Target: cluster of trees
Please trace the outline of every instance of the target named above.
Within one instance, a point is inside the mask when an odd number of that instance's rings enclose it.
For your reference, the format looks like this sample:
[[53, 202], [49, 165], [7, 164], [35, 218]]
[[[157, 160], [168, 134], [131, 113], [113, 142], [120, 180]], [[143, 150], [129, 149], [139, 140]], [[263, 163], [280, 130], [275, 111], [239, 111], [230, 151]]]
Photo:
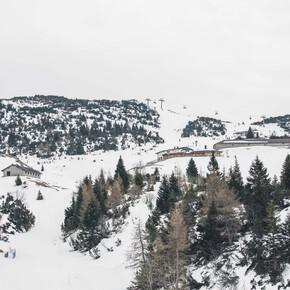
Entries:
[[[48, 157], [52, 155], [65, 153], [69, 155], [82, 154], [97, 150], [116, 150], [129, 147], [131, 142], [140, 145], [150, 142], [157, 143], [163, 142], [163, 140], [154, 129], [159, 128], [159, 117], [158, 113], [141, 103], [125, 101], [120, 102], [116, 101], [102, 100], [88, 101], [90, 100], [71, 100], [63, 97], [51, 96], [37, 96], [33, 97], [14, 98], [7, 103], [0, 100], [0, 130], [1, 134], [0, 139], [0, 151], [6, 154], [8, 149], [11, 153], [23, 153], [36, 154], [40, 157]], [[145, 129], [145, 126], [150, 126], [151, 130]], [[13, 104], [17, 104], [14, 108]]]
[[255, 138], [259, 138], [258, 132], [256, 135], [257, 136], [255, 136], [253, 131], [251, 127], [250, 126], [247, 132], [246, 137], [246, 138], [251, 139], [257, 137]]
[[0, 221], [1, 219], [1, 215], [7, 215], [7, 222], [1, 226], [2, 230], [2, 237], [0, 232], [0, 239], [8, 240], [8, 235], [17, 232], [26, 232], [30, 230], [33, 226], [35, 222], [35, 217], [29, 210], [20, 198], [14, 198], [9, 192], [6, 197], [7, 198], [1, 197], [2, 201], [0, 207]]
[[[183, 289], [187, 287], [194, 289], [210, 285], [209, 277], [199, 284], [187, 271], [189, 265], [199, 266], [208, 264], [225, 254], [224, 264], [228, 263], [229, 253], [239, 247], [237, 241], [243, 237], [247, 237], [241, 247], [242, 256], [239, 263], [254, 271], [268, 283], [284, 285], [282, 279], [282, 272], [290, 261], [289, 245], [290, 241], [289, 229], [290, 215], [283, 223], [279, 222], [276, 213], [289, 205], [290, 191], [290, 159], [289, 154], [283, 164], [280, 181], [276, 177], [271, 180], [263, 163], [258, 157], [252, 162], [246, 184], [244, 184], [237, 159], [228, 174], [221, 173], [217, 161], [213, 155], [208, 166], [209, 174], [204, 178], [199, 176], [194, 162], [191, 158], [187, 168], [187, 182], [175, 173], [168, 177], [164, 176], [161, 182], [155, 206], [145, 225], [145, 231], [139, 222], [136, 227], [134, 241], [130, 258], [136, 268], [136, 275], [130, 289]], [[222, 273], [222, 286], [227, 287], [237, 285], [239, 277], [228, 272], [224, 267]], [[219, 263], [219, 270], [224, 266]]]
[[68, 239], [74, 249], [83, 252], [87, 252], [95, 258], [99, 258], [99, 251], [97, 246], [103, 238], [110, 236], [113, 232], [117, 232], [123, 223], [128, 212], [129, 204], [138, 197], [140, 196], [142, 189], [145, 185], [145, 180], [151, 186], [158, 178], [158, 170], [152, 175], [143, 176], [137, 169], [133, 176], [126, 171], [122, 157], [120, 155], [113, 177], [105, 178], [104, 174], [102, 169], [99, 176], [93, 182], [91, 177], [86, 176], [79, 186], [77, 191], [74, 193], [71, 204], [65, 211], [65, 216], [62, 228], [64, 239]]
[[288, 113], [288, 115], [273, 117], [266, 118], [262, 121], [258, 122], [254, 122], [253, 125], [261, 125], [265, 123], [265, 124], [276, 123], [288, 133], [290, 133], [290, 125], [289, 127], [290, 121], [290, 116]]
[[222, 124], [221, 120], [216, 119], [207, 117], [199, 117], [199, 118], [193, 121], [189, 121], [185, 128], [183, 129], [181, 137], [200, 136], [204, 137], [211, 136], [217, 136], [224, 135], [226, 132], [225, 126]]

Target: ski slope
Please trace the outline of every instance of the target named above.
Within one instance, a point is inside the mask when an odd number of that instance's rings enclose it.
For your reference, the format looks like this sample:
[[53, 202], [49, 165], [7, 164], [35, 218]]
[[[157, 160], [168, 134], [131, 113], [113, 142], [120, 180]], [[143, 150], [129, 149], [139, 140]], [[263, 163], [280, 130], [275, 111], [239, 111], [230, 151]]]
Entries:
[[[16, 259], [6, 258], [0, 253], [0, 289], [16, 290], [21, 289], [36, 290], [40, 289], [59, 290], [72, 289], [77, 290], [86, 289], [115, 290], [126, 289], [134, 277], [134, 270], [130, 268], [127, 259], [127, 254], [131, 244], [134, 227], [139, 219], [145, 225], [149, 212], [143, 197], [130, 208], [130, 213], [121, 232], [103, 240], [99, 247], [102, 257], [96, 260], [77, 252], [73, 252], [69, 244], [62, 241], [61, 232], [61, 227], [64, 217], [64, 209], [70, 205], [72, 194], [81, 180], [87, 175], [91, 175], [93, 179], [99, 174], [102, 168], [107, 176], [113, 176], [118, 159], [121, 154], [127, 170], [156, 159], [156, 152], [178, 146], [193, 146], [197, 140], [197, 149], [203, 149], [206, 144], [208, 148], [225, 137], [213, 138], [180, 138], [181, 130], [198, 112], [186, 113], [183, 109], [173, 108], [170, 112], [166, 109], [159, 111], [161, 124], [160, 135], [165, 139], [165, 143], [153, 148], [150, 144], [141, 148], [131, 149], [115, 152], [98, 152], [85, 156], [70, 156], [47, 159], [38, 159], [32, 156], [21, 156], [21, 160], [30, 166], [38, 170], [44, 165], [44, 170], [41, 180], [49, 185], [44, 186], [37, 184], [38, 180], [31, 178], [21, 178], [29, 185], [25, 188], [15, 186], [15, 177], [0, 177], [0, 195], [5, 195], [9, 192], [16, 196], [21, 196], [36, 218], [35, 226], [27, 233], [11, 235], [9, 243], [0, 242], [0, 249], [7, 251], [10, 247], [16, 249]], [[229, 167], [234, 165], [235, 156], [238, 159], [243, 177], [245, 181], [252, 161], [258, 155], [268, 170], [270, 177], [275, 175], [280, 176], [282, 165], [286, 157], [290, 152], [290, 148], [256, 147], [223, 150], [222, 155], [217, 160], [221, 170], [228, 171]], [[184, 174], [190, 158], [174, 158], [143, 168], [144, 172], [152, 173], [157, 166], [161, 174], [170, 174], [174, 171], [181, 170]], [[209, 157], [194, 157], [195, 162], [201, 175], [206, 175]], [[249, 121], [244, 124], [232, 123], [227, 124], [229, 138], [237, 130], [248, 130]], [[10, 157], [0, 156], [0, 170], [16, 161]], [[281, 133], [278, 127], [271, 124], [259, 129], [263, 135], [273, 131]], [[249, 289], [251, 275], [243, 277], [243, 283], [239, 289]], [[45, 199], [39, 202], [36, 197], [40, 189]], [[121, 246], [116, 246], [117, 238], [122, 241]], [[158, 188], [156, 184], [154, 194], [156, 198]], [[115, 250], [111, 252], [107, 251], [111, 246]], [[217, 116], [223, 120], [221, 114]]]

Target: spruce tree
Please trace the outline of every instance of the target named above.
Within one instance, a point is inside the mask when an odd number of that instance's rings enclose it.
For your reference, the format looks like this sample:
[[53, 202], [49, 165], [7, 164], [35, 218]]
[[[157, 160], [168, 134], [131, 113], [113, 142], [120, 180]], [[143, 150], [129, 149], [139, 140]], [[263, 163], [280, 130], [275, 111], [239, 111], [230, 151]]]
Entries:
[[216, 208], [218, 217], [219, 225], [219, 230], [227, 243], [230, 244], [234, 241], [241, 227], [242, 222], [244, 214], [244, 210], [232, 190], [229, 189], [227, 184], [221, 177], [216, 174], [212, 174], [208, 176], [206, 186], [206, 190], [202, 200], [202, 205], [201, 220], [202, 224], [205, 224], [205, 217], [211, 209], [213, 200]]
[[79, 246], [78, 244], [79, 249], [83, 252], [90, 251], [91, 255], [95, 258], [99, 258], [99, 253], [96, 247], [104, 236], [102, 232], [102, 221], [100, 204], [99, 203], [95, 196], [92, 196], [84, 212], [81, 225], [81, 230], [78, 236], [78, 241], [80, 241]]
[[203, 257], [209, 260], [219, 254], [219, 249], [220, 245], [223, 240], [219, 229], [218, 220], [218, 212], [215, 203], [214, 199], [213, 199], [210, 205], [205, 222], [204, 229], [203, 227], [202, 247]]
[[100, 174], [99, 178], [99, 182], [101, 187], [103, 188], [105, 186], [106, 182], [103, 170], [102, 168]]
[[281, 248], [282, 258], [284, 262], [290, 264], [290, 246], [289, 248], [290, 242], [290, 213], [288, 213], [284, 222], [281, 227], [281, 231], [283, 235], [283, 240], [281, 244]]
[[174, 173], [172, 171], [172, 173], [169, 179], [169, 186], [171, 193], [174, 197], [174, 199], [176, 199], [181, 195], [181, 191], [178, 184], [178, 179], [176, 178]]
[[281, 178], [281, 184], [284, 190], [290, 191], [290, 154], [288, 154], [284, 162], [282, 167]]
[[121, 179], [124, 189], [124, 190], [126, 193], [129, 187], [129, 177], [124, 165], [122, 157], [120, 156], [119, 160], [116, 167], [114, 178], [114, 180], [117, 180], [119, 175]]
[[275, 207], [273, 201], [270, 201], [267, 206], [266, 210], [267, 214], [266, 218], [264, 220], [264, 231], [262, 234], [254, 232], [253, 237], [247, 244], [247, 251], [251, 260], [251, 264], [250, 268], [254, 268], [256, 273], [260, 275], [269, 275], [271, 283], [275, 284], [281, 280], [281, 274], [285, 268], [285, 263], [283, 250], [283, 242], [284, 240], [281, 234], [281, 229], [278, 218], [275, 215]]
[[8, 220], [12, 225], [13, 229], [18, 232], [26, 232], [34, 225], [35, 221], [35, 217], [22, 202], [20, 199], [16, 199], [13, 203], [13, 204], [9, 211]]
[[271, 185], [271, 190], [270, 197], [273, 201], [275, 205], [282, 209], [284, 206], [284, 201], [285, 193], [288, 191], [281, 188], [281, 184], [278, 181], [278, 179], [276, 175], [274, 175]]
[[22, 185], [22, 181], [20, 177], [18, 176], [20, 175], [18, 175], [15, 181], [15, 185], [18, 186]]
[[246, 137], [246, 138], [250, 139], [254, 138], [254, 134], [251, 128], [252, 127], [249, 127]]
[[93, 230], [99, 225], [101, 214], [101, 209], [99, 201], [94, 197], [92, 197], [89, 202], [85, 211], [84, 212], [82, 220], [82, 227], [87, 230]]
[[163, 176], [163, 178], [158, 192], [158, 196], [156, 202], [156, 208], [159, 212], [161, 214], [169, 213], [170, 207], [169, 202], [170, 194], [171, 194], [168, 180], [166, 176]]
[[188, 164], [188, 166], [186, 170], [187, 176], [189, 181], [194, 182], [198, 175], [198, 171], [194, 160], [192, 159], [194, 158], [191, 158]]
[[79, 217], [75, 217], [75, 199], [73, 196], [71, 205], [67, 208], [65, 210], [65, 215], [64, 222], [62, 225], [62, 230], [66, 233], [67, 233], [73, 230], [77, 229], [78, 225], [79, 225], [78, 220], [79, 222]]
[[43, 200], [43, 196], [40, 190], [38, 191], [37, 200]]
[[262, 233], [263, 229], [265, 225], [264, 220], [267, 215], [267, 205], [270, 200], [271, 182], [267, 170], [264, 166], [262, 162], [257, 156], [251, 165], [249, 172], [249, 177], [247, 178], [246, 191], [246, 207], [248, 215], [250, 225], [254, 225], [254, 231]]
[[153, 174], [154, 175], [155, 181], [160, 181], [160, 176], [158, 168], [156, 167]]
[[134, 182], [136, 186], [138, 186], [141, 190], [144, 186], [143, 177], [141, 173], [136, 170], [134, 178]]
[[214, 152], [212, 152], [212, 155], [209, 162], [208, 167], [207, 167], [209, 172], [212, 173], [216, 173], [216, 174], [220, 175], [219, 170], [219, 166], [214, 154]]
[[100, 186], [102, 185], [101, 184], [99, 180], [97, 178], [94, 184], [93, 191], [96, 197], [99, 202], [101, 208], [102, 214], [105, 214], [107, 211], [106, 207], [107, 193], [105, 188]]
[[235, 194], [239, 197], [241, 201], [244, 201], [244, 188], [243, 181], [239, 165], [236, 157], [235, 159], [235, 163], [234, 167], [230, 172], [229, 176], [229, 180], [228, 185], [229, 183], [229, 188], [233, 190]]

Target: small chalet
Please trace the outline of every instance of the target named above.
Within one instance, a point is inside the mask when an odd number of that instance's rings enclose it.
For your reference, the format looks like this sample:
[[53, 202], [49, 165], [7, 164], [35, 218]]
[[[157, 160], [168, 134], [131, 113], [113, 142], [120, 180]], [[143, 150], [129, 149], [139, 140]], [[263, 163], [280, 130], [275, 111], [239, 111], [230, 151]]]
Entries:
[[3, 174], [3, 177], [12, 176], [28, 176], [38, 178], [40, 178], [41, 174], [42, 173], [38, 171], [26, 166], [15, 164], [13, 164], [2, 170]]
[[177, 148], [165, 150], [156, 153], [157, 155], [157, 161], [166, 160], [170, 158], [181, 157], [200, 157], [211, 156], [214, 154], [215, 156], [219, 156], [221, 155], [221, 151], [215, 150], [201, 150], [195, 151], [192, 149], [188, 147], [184, 147], [180, 148]]

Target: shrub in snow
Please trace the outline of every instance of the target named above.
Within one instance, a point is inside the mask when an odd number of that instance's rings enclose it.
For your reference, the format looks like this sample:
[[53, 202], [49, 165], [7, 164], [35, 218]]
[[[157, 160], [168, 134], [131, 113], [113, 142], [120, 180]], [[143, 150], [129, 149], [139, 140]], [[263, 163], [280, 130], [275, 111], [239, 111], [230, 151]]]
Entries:
[[22, 181], [20, 177], [18, 176], [20, 175], [18, 175], [15, 181], [15, 185], [18, 186], [22, 185]]
[[27, 208], [20, 199], [15, 199], [12, 195], [8, 193], [5, 201], [2, 201], [2, 205], [0, 209], [1, 214], [8, 214], [7, 218], [8, 222], [3, 227], [3, 232], [8, 233], [13, 233], [10, 229], [11, 227], [14, 231], [19, 232], [26, 232], [34, 225], [35, 221], [35, 217]]
[[37, 200], [43, 200], [43, 196], [41, 192], [39, 190], [38, 193]]

